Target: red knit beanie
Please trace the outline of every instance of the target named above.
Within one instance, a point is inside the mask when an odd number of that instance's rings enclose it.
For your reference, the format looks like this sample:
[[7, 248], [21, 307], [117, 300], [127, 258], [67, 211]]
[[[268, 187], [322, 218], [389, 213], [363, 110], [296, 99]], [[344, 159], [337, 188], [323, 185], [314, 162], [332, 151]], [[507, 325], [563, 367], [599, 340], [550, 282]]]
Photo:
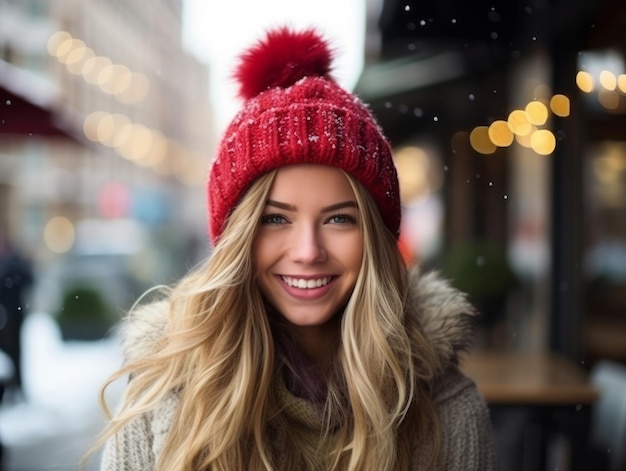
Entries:
[[254, 180], [273, 169], [294, 164], [319, 164], [338, 167], [358, 179], [372, 195], [389, 230], [397, 236], [399, 232], [401, 210], [397, 175], [389, 144], [372, 114], [360, 100], [339, 86], [329, 75], [332, 57], [329, 45], [314, 29], [296, 32], [285, 27], [268, 32], [266, 37], [246, 51], [241, 57], [235, 76], [240, 85], [239, 96], [245, 100], [243, 107], [226, 129], [210, 171], [208, 186], [210, 236], [214, 245], [219, 240], [229, 215]]

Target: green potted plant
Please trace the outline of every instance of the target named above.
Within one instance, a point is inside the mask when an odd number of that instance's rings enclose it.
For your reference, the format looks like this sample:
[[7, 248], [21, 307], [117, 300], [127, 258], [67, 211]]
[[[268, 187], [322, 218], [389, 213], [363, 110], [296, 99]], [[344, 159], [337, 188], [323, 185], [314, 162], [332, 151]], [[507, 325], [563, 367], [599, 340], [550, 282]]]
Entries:
[[88, 285], [74, 285], [67, 288], [63, 295], [61, 305], [55, 316], [60, 329], [63, 340], [100, 340], [109, 334], [117, 319], [111, 307], [96, 288]]
[[468, 294], [470, 300], [481, 313], [481, 324], [489, 329], [503, 320], [505, 316], [506, 302], [508, 296], [518, 283], [519, 280], [509, 264], [505, 246], [482, 240], [473, 240], [452, 247], [446, 254], [443, 264], [442, 272], [453, 284], [458, 289]]

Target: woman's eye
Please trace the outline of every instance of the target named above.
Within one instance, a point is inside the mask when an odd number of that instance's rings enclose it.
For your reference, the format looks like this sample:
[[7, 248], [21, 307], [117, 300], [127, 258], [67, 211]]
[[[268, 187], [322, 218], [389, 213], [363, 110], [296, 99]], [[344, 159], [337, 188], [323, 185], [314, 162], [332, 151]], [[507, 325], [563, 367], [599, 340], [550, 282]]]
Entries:
[[279, 214], [270, 214], [262, 217], [261, 222], [261, 224], [266, 225], [278, 225], [283, 224], [287, 222], [286, 218]]
[[356, 218], [350, 215], [346, 214], [337, 214], [332, 216], [328, 219], [328, 223], [335, 224], [344, 224], [349, 225], [356, 224]]

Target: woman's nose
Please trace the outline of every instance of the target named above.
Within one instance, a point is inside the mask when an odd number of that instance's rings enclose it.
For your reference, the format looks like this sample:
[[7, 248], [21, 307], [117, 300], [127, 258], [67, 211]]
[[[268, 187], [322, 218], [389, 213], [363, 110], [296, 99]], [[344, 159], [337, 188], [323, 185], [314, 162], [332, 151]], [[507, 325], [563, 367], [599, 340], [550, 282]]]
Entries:
[[301, 263], [318, 263], [326, 260], [326, 251], [324, 247], [323, 239], [315, 227], [303, 226], [294, 231], [291, 243], [291, 254], [292, 260]]

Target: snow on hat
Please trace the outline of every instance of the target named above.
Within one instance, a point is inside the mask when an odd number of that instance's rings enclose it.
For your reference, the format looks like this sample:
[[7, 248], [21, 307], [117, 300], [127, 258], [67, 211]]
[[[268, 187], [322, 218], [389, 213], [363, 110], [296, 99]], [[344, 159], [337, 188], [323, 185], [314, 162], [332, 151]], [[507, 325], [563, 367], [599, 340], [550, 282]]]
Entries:
[[401, 215], [398, 181], [390, 146], [371, 112], [361, 100], [338, 85], [329, 74], [333, 57], [328, 43], [313, 29], [297, 32], [285, 27], [269, 31], [265, 37], [243, 53], [234, 75], [239, 83], [239, 95], [244, 101], [244, 105], [226, 129], [211, 167], [208, 184], [209, 230], [212, 243], [217, 244], [230, 214], [254, 180], [265, 173], [284, 166], [296, 164], [320, 164], [340, 168], [360, 181], [373, 197], [386, 225], [393, 234], [398, 235]]

